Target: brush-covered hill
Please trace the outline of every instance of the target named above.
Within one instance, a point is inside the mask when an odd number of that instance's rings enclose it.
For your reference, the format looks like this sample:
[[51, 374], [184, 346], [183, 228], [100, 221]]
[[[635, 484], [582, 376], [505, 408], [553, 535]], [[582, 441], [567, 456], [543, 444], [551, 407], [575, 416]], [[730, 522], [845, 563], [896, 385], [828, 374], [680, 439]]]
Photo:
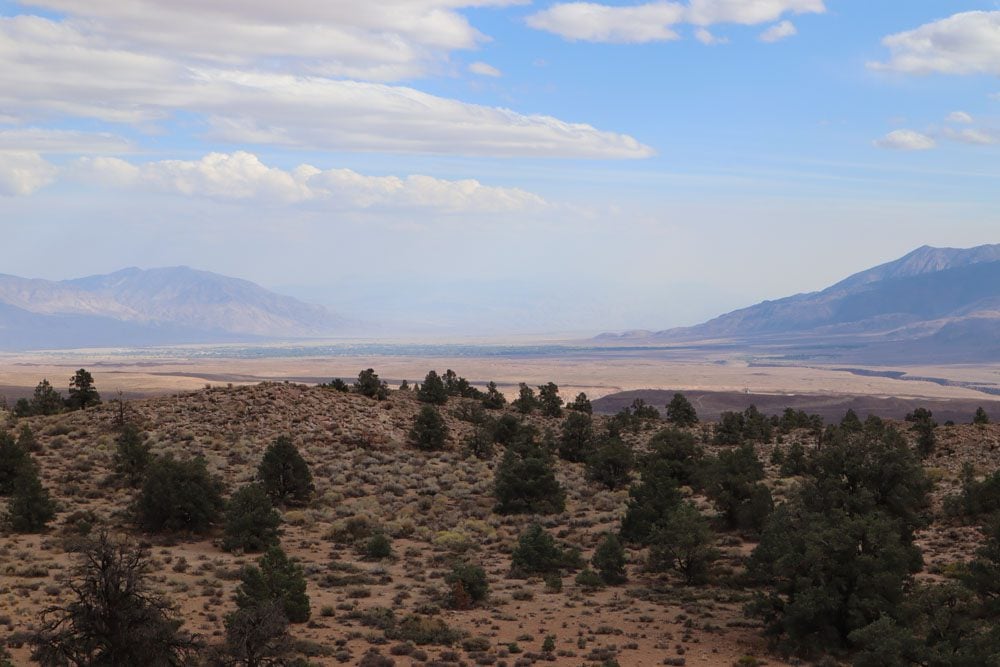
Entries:
[[96, 346], [145, 345], [314, 337], [333, 334], [343, 327], [345, 320], [323, 307], [307, 304], [290, 297], [273, 293], [249, 281], [183, 267], [148, 269], [129, 268], [110, 274], [63, 281], [52, 281], [0, 275], [0, 349], [30, 349]]
[[[251, 386], [209, 388], [202, 391], [131, 401], [123, 410], [127, 420], [143, 430], [155, 456], [202, 457], [228, 493], [253, 480], [266, 447], [279, 436], [290, 436], [311, 468], [316, 489], [308, 506], [282, 510], [281, 545], [303, 568], [313, 612], [309, 623], [292, 625], [293, 651], [317, 664], [412, 665], [603, 665], [731, 665], [749, 654], [774, 665], [787, 664], [769, 652], [758, 621], [745, 618], [742, 610], [753, 594], [736, 579], [754, 542], [739, 532], [721, 530], [715, 539], [721, 554], [708, 585], [687, 586], [673, 574], [648, 571], [645, 550], [628, 548], [625, 584], [597, 588], [569, 572], [560, 577], [511, 577], [511, 555], [519, 536], [535, 519], [588, 562], [607, 530], [617, 530], [631, 498], [626, 487], [611, 490], [589, 479], [585, 464], [553, 458], [557, 479], [566, 491], [566, 510], [558, 514], [501, 516], [494, 511], [493, 478], [506, 449], [500, 444], [485, 458], [473, 457], [465, 447], [483, 419], [478, 400], [451, 397], [440, 409], [450, 433], [443, 451], [424, 452], [413, 447], [409, 433], [423, 405], [411, 391], [392, 391], [384, 402], [317, 386], [265, 383]], [[207, 536], [149, 534], [135, 527], [131, 507], [138, 492], [113, 475], [119, 405], [108, 403], [83, 411], [5, 421], [13, 435], [28, 425], [38, 442], [33, 454], [42, 482], [58, 503], [58, 516], [42, 535], [6, 535], [0, 544], [0, 616], [17, 664], [28, 664], [24, 638], [37, 624], [40, 609], [66, 601], [67, 589], [61, 582], [74, 559], [70, 551], [83, 533], [105, 526], [149, 543], [154, 566], [153, 586], [177, 604], [187, 627], [209, 643], [220, 643], [241, 569], [257, 556], [222, 550], [218, 527]], [[972, 462], [980, 472], [1000, 467], [1000, 427], [989, 425], [940, 428], [938, 449], [925, 464], [936, 471], [935, 511], [940, 511], [940, 498], [959, 488], [963, 462]], [[937, 520], [919, 535], [928, 568], [941, 570], [969, 556], [978, 537], [975, 528]], [[462, 611], [447, 606], [448, 575], [456, 561], [481, 564], [489, 580], [490, 600]], [[787, 498], [796, 481], [781, 473], [773, 453], [799, 441], [810, 451], [816, 444], [806, 431], [754, 445], [777, 503]], [[651, 419], [623, 432], [626, 443], [639, 457], [665, 422]], [[558, 439], [565, 419], [535, 415], [522, 418], [547, 442]], [[379, 559], [365, 557], [365, 542], [377, 533], [389, 536], [393, 556]], [[411, 642], [397, 638], [405, 622], [407, 630], [445, 628], [461, 633], [445, 640], [432, 631]], [[711, 455], [725, 448], [712, 444], [712, 424], [701, 424], [690, 430]], [[715, 512], [706, 498], [688, 489], [683, 492], [710, 518]], [[612, 417], [595, 415], [594, 428], [602, 433]], [[522, 417], [508, 408], [488, 415]], [[386, 660], [362, 659], [373, 650]]]
[[722, 341], [745, 345], [772, 345], [824, 347], [850, 346], [847, 356], [883, 358], [887, 361], [913, 360], [923, 362], [1000, 361], [1000, 244], [964, 249], [922, 247], [895, 261], [855, 274], [822, 291], [791, 296], [730, 312], [696, 326], [661, 331], [601, 335], [601, 340], [667, 342]]

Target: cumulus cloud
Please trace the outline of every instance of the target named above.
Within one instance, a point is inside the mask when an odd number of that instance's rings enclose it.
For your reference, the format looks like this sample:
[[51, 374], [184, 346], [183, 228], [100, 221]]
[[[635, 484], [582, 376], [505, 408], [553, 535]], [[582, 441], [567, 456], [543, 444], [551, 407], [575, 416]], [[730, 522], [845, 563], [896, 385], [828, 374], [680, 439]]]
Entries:
[[620, 43], [640, 43], [675, 40], [680, 37], [670, 26], [682, 21], [685, 11], [682, 5], [671, 2], [654, 2], [637, 6], [615, 7], [589, 2], [573, 2], [554, 5], [548, 9], [529, 16], [526, 21], [530, 27], [558, 34], [568, 40], [580, 41]]
[[949, 122], [965, 124], [970, 124], [974, 122], [972, 116], [966, 112], [958, 111], [949, 113], [946, 119]]
[[785, 20], [773, 26], [762, 32], [759, 36], [760, 40], [767, 43], [773, 43], [795, 35], [797, 34], [797, 30], [792, 22]]
[[501, 77], [502, 73], [499, 69], [484, 62], [478, 61], [471, 63], [468, 67], [468, 71], [474, 74], [491, 77]]
[[922, 25], [916, 29], [887, 36], [881, 41], [892, 52], [889, 61], [869, 64], [874, 68], [918, 74], [938, 73], [953, 74], [989, 74], [1000, 75], [1000, 11], [973, 11], [954, 14], [947, 18]]
[[913, 130], [903, 129], [890, 132], [880, 139], [874, 142], [875, 146], [886, 149], [910, 151], [927, 150], [936, 147], [936, 142], [932, 137]]
[[351, 0], [250, 0], [238, 1], [170, 0], [29, 0], [32, 5], [68, 16], [68, 24], [101, 40], [111, 49], [173, 55], [216, 65], [251, 66], [255, 69], [281, 67], [282, 71], [381, 80], [392, 80], [419, 75], [435, 62], [444, 60], [452, 50], [474, 48], [487, 39], [459, 12], [467, 8], [517, 4], [522, 0], [382, 0], [362, 4]]
[[113, 122], [139, 124], [161, 121], [181, 110], [204, 116], [213, 138], [245, 144], [270, 144], [311, 149], [511, 156], [542, 156], [588, 158], [640, 158], [652, 155], [654, 151], [632, 137], [542, 115], [525, 115], [506, 109], [465, 103], [428, 94], [409, 87], [319, 77], [215, 67], [197, 67], [157, 56], [112, 49], [69, 25], [37, 17], [0, 18], [0, 109], [27, 117], [89, 117]]
[[[774, 21], [787, 14], [822, 13], [826, 11], [823, 0], [692, 0], [687, 6], [678, 2], [659, 1], [629, 6], [612, 6], [589, 2], [573, 2], [556, 4], [547, 9], [529, 16], [526, 21], [531, 27], [557, 34], [569, 40], [618, 43], [641, 43], [673, 40], [679, 37], [674, 27], [681, 24], [692, 24], [703, 28], [695, 33], [696, 39], [705, 44], [721, 43], [706, 28], [711, 25], [729, 23], [747, 25], [756, 25]], [[794, 34], [794, 25], [784, 22], [764, 34], [777, 30], [785, 32], [769, 42]]]
[[70, 167], [69, 176], [78, 182], [115, 188], [148, 190], [173, 194], [228, 200], [251, 200], [266, 203], [294, 204], [314, 201], [333, 208], [389, 208], [426, 209], [449, 213], [495, 213], [537, 210], [547, 205], [543, 198], [521, 189], [487, 186], [476, 180], [446, 180], [424, 175], [396, 176], [369, 176], [347, 169], [322, 170], [306, 163], [290, 171], [266, 165], [253, 153], [238, 151], [230, 154], [212, 153], [197, 161], [165, 160], [136, 165], [118, 158], [81, 158]]
[[41, 157], [38, 153], [23, 151], [0, 151], [0, 196], [21, 196], [30, 194], [50, 183], [55, 179], [58, 173], [58, 169]]

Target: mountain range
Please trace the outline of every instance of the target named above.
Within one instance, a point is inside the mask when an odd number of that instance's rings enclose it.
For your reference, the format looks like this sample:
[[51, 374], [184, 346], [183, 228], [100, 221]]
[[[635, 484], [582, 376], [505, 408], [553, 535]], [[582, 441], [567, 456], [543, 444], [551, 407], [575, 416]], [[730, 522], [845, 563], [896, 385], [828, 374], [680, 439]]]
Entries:
[[657, 331], [636, 331], [598, 336], [602, 342], [663, 343], [689, 343], [781, 348], [800, 357], [807, 348], [812, 356], [867, 361], [969, 362], [1000, 361], [1000, 244], [964, 249], [921, 247], [899, 259], [850, 276], [824, 290], [761, 303], [719, 316], [696, 326]]
[[342, 328], [347, 321], [323, 307], [304, 303], [294, 298], [273, 293], [251, 282], [185, 267], [147, 269], [129, 268], [106, 275], [96, 275], [73, 280], [55, 281], [0, 275], [0, 349], [28, 349], [157, 345], [211, 342], [237, 342], [266, 339], [330, 336]]

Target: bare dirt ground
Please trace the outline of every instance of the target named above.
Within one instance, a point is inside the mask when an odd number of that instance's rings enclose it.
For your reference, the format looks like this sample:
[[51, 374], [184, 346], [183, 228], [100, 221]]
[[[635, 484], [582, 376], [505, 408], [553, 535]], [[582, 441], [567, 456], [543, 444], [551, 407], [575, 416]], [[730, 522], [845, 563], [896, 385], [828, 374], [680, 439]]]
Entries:
[[[283, 547], [305, 567], [313, 612], [310, 623], [293, 626], [293, 634], [317, 665], [354, 664], [372, 647], [387, 655], [393, 645], [371, 621], [386, 607], [397, 617], [439, 607], [446, 587], [443, 577], [456, 556], [481, 561], [489, 576], [492, 594], [486, 606], [468, 611], [439, 610], [446, 624], [486, 641], [494, 664], [533, 664], [547, 635], [556, 637], [552, 665], [595, 665], [612, 656], [623, 666], [682, 664], [697, 666], [731, 665], [748, 654], [776, 665], [787, 664], [769, 653], [756, 622], [745, 619], [741, 609], [752, 593], [728, 583], [753, 545], [734, 534], [722, 534], [718, 543], [724, 554], [713, 585], [687, 588], [671, 575], [646, 572], [643, 551], [629, 552], [629, 583], [596, 591], [584, 590], [566, 575], [561, 592], [551, 592], [541, 580], [510, 579], [510, 551], [531, 517], [499, 517], [492, 512], [491, 484], [500, 453], [486, 461], [463, 455], [460, 444], [474, 427], [453, 415], [461, 400], [452, 399], [444, 409], [451, 433], [449, 450], [427, 454], [407, 444], [407, 433], [420, 405], [410, 393], [396, 392], [385, 402], [304, 385], [269, 383], [259, 385], [194, 391], [132, 401], [130, 407], [148, 432], [155, 452], [204, 457], [231, 490], [251, 479], [266, 446], [277, 435], [291, 435], [312, 468], [317, 488], [314, 501], [305, 509], [284, 512]], [[135, 492], [109, 481], [113, 449], [112, 408], [107, 405], [81, 412], [27, 419], [42, 445], [37, 456], [43, 481], [62, 507], [50, 531], [40, 536], [0, 537], [0, 621], [18, 664], [27, 664], [27, 651], [19, 638], [37, 624], [40, 610], [63, 599], [73, 513], [91, 511], [99, 522], [135, 533], [127, 512]], [[254, 558], [221, 551], [216, 539], [142, 537], [152, 542], [156, 586], [179, 605], [188, 627], [209, 641], [219, 641], [240, 566]], [[559, 462], [557, 476], [568, 492], [566, 513], [542, 519], [547, 529], [589, 558], [604, 530], [615, 527], [625, 509], [627, 491], [606, 491], [585, 480], [582, 465]], [[962, 463], [969, 460], [982, 473], [1000, 466], [1000, 427], [957, 426], [941, 430], [939, 450], [928, 463], [937, 481], [935, 503], [956, 490]], [[968, 558], [977, 540], [976, 530], [939, 520], [919, 536], [930, 572]], [[351, 519], [380, 527], [393, 537], [393, 559], [368, 562], [341, 536]], [[430, 662], [476, 664], [462, 647], [421, 646], [424, 655], [394, 656], [397, 666]], [[778, 501], [795, 484], [768, 465], [769, 480]], [[538, 427], [558, 429], [558, 420], [532, 416]], [[654, 431], [650, 429], [633, 438], [639, 450]], [[761, 445], [758, 453], [768, 462], [772, 445]], [[100, 388], [107, 389], [108, 375], [95, 373]], [[69, 367], [50, 367], [68, 377]]]

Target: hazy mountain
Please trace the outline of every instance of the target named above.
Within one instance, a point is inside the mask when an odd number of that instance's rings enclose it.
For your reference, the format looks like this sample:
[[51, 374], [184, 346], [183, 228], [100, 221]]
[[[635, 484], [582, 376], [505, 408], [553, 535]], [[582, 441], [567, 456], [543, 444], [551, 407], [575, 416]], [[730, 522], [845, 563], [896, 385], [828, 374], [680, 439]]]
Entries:
[[51, 281], [0, 275], [0, 349], [60, 347], [137, 345], [248, 340], [252, 339], [313, 337], [334, 334], [345, 321], [327, 309], [271, 292], [251, 282], [185, 267], [146, 270], [131, 268], [109, 274], [64, 281]]
[[898, 358], [901, 354], [953, 361], [1000, 358], [1000, 244], [964, 249], [922, 247], [899, 259], [851, 276], [825, 290], [764, 302], [723, 315], [697, 326], [660, 331], [602, 335], [600, 339], [665, 342], [723, 341], [747, 344], [819, 345], [850, 345], [862, 357], [867, 350]]

